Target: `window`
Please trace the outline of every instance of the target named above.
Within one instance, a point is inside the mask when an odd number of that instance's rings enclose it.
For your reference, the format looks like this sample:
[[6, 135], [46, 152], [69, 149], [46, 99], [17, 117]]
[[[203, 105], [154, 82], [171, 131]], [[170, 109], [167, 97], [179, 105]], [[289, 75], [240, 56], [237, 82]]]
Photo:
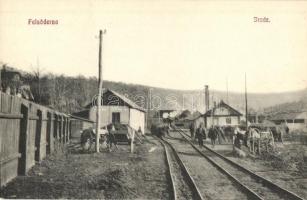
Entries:
[[113, 112], [112, 115], [112, 123], [120, 123], [120, 113], [118, 112]]
[[231, 117], [227, 117], [226, 119], [226, 123], [229, 124], [231, 124]]

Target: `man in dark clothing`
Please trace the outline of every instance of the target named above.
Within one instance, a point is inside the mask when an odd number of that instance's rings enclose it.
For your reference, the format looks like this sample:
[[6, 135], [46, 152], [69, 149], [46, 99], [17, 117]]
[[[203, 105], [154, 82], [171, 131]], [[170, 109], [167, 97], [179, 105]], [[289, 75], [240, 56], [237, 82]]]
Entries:
[[191, 139], [194, 140], [194, 132], [195, 130], [194, 123], [191, 123], [190, 126]]
[[113, 124], [109, 124], [107, 127], [108, 132], [107, 139], [108, 148], [111, 153], [111, 151], [113, 144], [116, 148], [117, 149], [118, 149], [117, 144], [117, 142], [115, 138], [114, 131], [115, 133], [115, 128]]
[[212, 148], [214, 148], [216, 139], [217, 139], [217, 132], [213, 126], [209, 129], [208, 137], [211, 139]]
[[196, 130], [196, 135], [195, 135], [198, 141], [199, 147], [201, 147], [202, 149], [203, 145], [203, 136], [206, 140], [206, 134], [204, 128], [203, 129], [202, 124], [200, 124], [198, 128]]

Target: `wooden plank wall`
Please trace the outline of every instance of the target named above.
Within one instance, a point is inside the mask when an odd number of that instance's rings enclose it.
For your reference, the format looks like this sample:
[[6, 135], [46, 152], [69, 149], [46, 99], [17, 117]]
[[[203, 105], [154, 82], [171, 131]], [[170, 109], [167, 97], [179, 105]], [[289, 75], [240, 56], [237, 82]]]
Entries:
[[22, 116], [20, 114], [20, 99], [15, 98], [11, 96], [0, 93], [0, 149], [0, 176], [1, 186], [12, 179], [17, 176], [17, 170], [19, 154], [18, 150], [19, 144], [19, 123]]
[[5, 185], [14, 178], [19, 175], [24, 175], [34, 166], [36, 162], [41, 162], [47, 155], [52, 153], [62, 146], [69, 142], [71, 130], [70, 129], [70, 117], [67, 115], [15, 96], [13, 96], [0, 92], [0, 185], [1, 187]]

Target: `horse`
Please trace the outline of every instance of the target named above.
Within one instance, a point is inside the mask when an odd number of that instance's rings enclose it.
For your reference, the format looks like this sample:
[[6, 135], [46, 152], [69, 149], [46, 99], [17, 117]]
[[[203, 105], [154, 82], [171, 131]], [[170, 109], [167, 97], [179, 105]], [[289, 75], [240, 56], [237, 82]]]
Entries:
[[275, 130], [274, 131], [272, 130], [274, 137], [276, 140], [276, 141], [284, 143], [283, 142], [283, 135], [287, 134], [288, 131], [287, 130], [288, 127], [286, 127], [279, 125], [281, 126], [276, 126]]
[[93, 129], [89, 128], [84, 130], [83, 130], [81, 134], [80, 143], [83, 150], [85, 150], [89, 151], [91, 148], [95, 138], [95, 135]]

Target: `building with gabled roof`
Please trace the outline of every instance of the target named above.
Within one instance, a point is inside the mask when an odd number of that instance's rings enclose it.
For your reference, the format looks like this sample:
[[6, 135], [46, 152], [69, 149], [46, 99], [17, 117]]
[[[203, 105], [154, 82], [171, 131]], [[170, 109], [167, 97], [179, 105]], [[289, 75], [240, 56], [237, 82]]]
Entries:
[[[117, 123], [126, 124], [136, 130], [141, 129], [143, 134], [145, 130], [145, 116], [146, 110], [139, 106], [131, 100], [126, 97], [125, 96], [114, 91], [106, 88], [103, 92], [103, 97], [102, 99], [103, 103], [101, 107], [100, 115], [101, 117], [100, 121], [101, 127], [103, 127], [111, 123]], [[93, 99], [93, 101], [85, 106], [85, 110], [72, 114], [72, 115], [88, 119], [94, 122], [96, 122], [97, 99]]]
[[232, 126], [239, 125], [242, 114], [238, 111], [229, 105], [224, 102], [225, 101], [220, 101], [220, 103], [219, 103], [211, 109], [207, 111], [204, 115], [205, 121], [205, 126], [208, 128], [212, 126], [212, 125], [217, 126]]
[[278, 125], [281, 124], [286, 124], [289, 128], [291, 130], [298, 130], [307, 129], [307, 111], [303, 111], [299, 112], [285, 112], [277, 113], [269, 117], [268, 118], [276, 124]]

